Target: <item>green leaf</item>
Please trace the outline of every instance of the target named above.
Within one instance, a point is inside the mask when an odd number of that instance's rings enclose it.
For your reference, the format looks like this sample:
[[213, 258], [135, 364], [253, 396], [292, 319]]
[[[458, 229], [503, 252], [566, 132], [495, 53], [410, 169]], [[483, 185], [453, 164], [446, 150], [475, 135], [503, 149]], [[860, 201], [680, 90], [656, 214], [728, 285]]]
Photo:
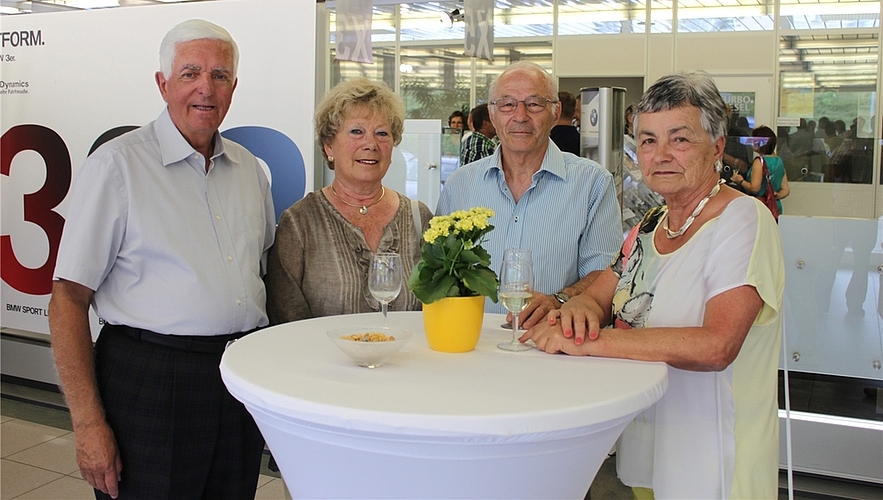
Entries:
[[493, 302], [497, 303], [497, 291], [498, 283], [497, 278], [494, 272], [487, 268], [479, 268], [466, 270], [461, 274], [461, 278], [466, 286], [480, 295], [491, 297]]

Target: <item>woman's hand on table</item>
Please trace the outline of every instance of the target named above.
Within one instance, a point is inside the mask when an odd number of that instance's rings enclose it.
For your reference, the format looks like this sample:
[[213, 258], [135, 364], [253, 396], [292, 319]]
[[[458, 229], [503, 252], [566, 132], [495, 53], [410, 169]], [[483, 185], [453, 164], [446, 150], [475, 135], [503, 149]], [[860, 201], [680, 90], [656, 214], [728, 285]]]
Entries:
[[550, 353], [556, 353], [561, 352], [574, 355], [589, 355], [589, 345], [585, 343], [586, 337], [590, 340], [594, 340], [598, 338], [600, 330], [598, 317], [590, 310], [580, 308], [562, 307], [561, 309], [550, 311], [547, 315], [545, 320], [540, 322], [520, 337], [520, 342], [525, 342], [529, 339], [534, 341], [538, 349]]

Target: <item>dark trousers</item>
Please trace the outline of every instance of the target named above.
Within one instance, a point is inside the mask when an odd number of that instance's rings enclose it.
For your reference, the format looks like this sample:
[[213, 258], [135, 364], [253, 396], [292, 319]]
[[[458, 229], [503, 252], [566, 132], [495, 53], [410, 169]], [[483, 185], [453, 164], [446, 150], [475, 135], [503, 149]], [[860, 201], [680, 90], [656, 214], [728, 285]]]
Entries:
[[[189, 352], [132, 338], [121, 334], [108, 325], [103, 329], [95, 347], [96, 375], [108, 422], [115, 434], [122, 462], [119, 499], [254, 499], [264, 441], [254, 421], [243, 405], [228, 393], [220, 377], [219, 365], [222, 353]], [[111, 498], [96, 490], [96, 499]]]

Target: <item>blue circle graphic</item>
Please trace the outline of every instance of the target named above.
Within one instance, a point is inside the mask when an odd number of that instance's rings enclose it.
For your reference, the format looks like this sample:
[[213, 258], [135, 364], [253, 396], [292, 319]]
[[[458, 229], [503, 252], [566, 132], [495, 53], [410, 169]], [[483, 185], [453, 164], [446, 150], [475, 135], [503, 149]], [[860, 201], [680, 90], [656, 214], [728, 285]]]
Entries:
[[296, 144], [286, 135], [274, 129], [257, 126], [242, 126], [232, 128], [221, 132], [222, 136], [243, 146], [268, 165], [271, 175], [271, 189], [276, 215], [277, 222], [283, 211], [302, 198], [305, 190], [306, 178], [305, 164], [303, 156]]

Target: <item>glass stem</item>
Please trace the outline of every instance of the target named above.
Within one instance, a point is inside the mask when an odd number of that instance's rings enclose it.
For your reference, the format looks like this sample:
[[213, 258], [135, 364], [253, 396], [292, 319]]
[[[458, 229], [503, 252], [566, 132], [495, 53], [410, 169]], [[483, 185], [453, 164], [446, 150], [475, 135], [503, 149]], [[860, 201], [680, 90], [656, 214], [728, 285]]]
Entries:
[[512, 333], [512, 343], [514, 344], [518, 343], [516, 334], [519, 324], [519, 315], [517, 314], [513, 314], [513, 318], [512, 325], [513, 328]]
[[384, 328], [386, 325], [387, 321], [387, 317], [388, 305], [385, 301], [381, 303], [382, 308], [382, 312], [384, 317]]

